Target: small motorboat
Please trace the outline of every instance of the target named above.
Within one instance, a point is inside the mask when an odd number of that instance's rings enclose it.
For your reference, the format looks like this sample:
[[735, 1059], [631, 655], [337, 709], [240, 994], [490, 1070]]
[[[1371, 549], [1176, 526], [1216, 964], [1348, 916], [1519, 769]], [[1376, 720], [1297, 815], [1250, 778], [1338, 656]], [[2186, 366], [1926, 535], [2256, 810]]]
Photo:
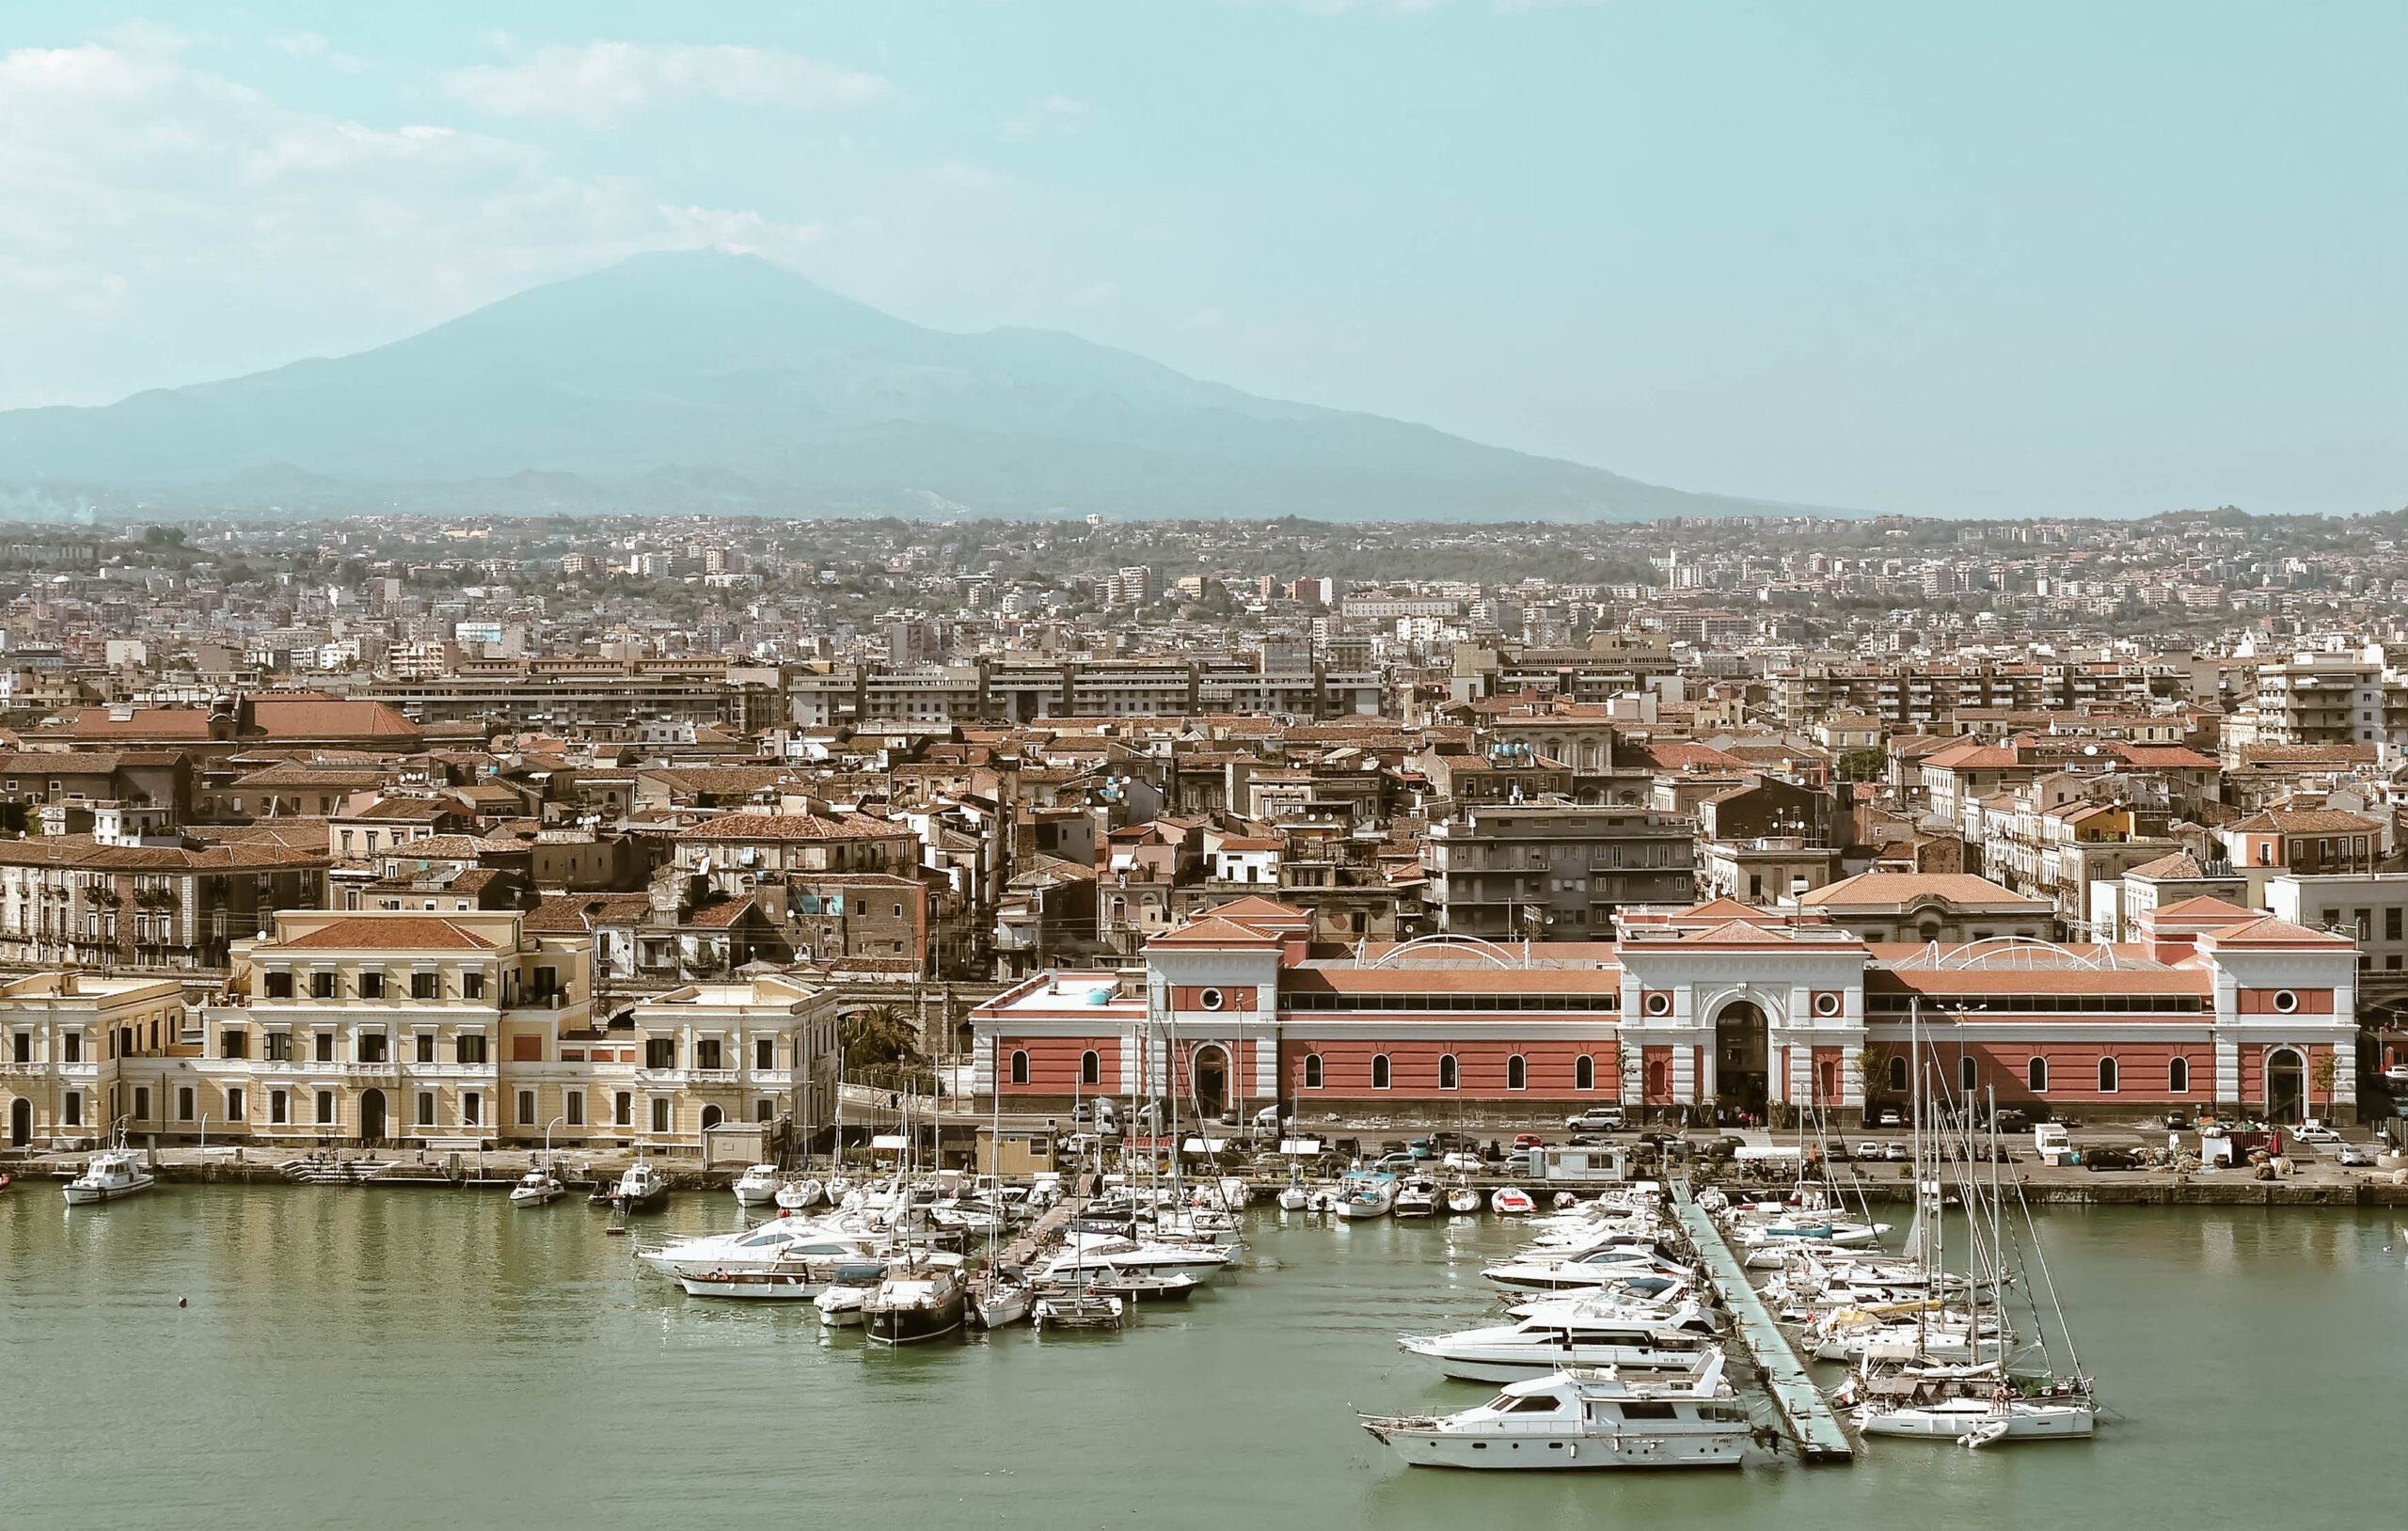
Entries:
[[1440, 1203], [1440, 1193], [1435, 1182], [1418, 1177], [1404, 1184], [1396, 1193], [1392, 1214], [1400, 1219], [1434, 1217]]
[[658, 1210], [665, 1205], [669, 1191], [667, 1180], [648, 1160], [640, 1160], [625, 1172], [610, 1193], [610, 1202], [619, 1211], [626, 1214], [645, 1213]]
[[1185, 1301], [1204, 1283], [1194, 1275], [1181, 1272], [1153, 1273], [1127, 1273], [1106, 1267], [1088, 1278], [1085, 1284], [1086, 1290], [1133, 1302]]
[[2052, 1397], [2026, 1398], [2015, 1397], [2003, 1384], [1990, 1398], [1961, 1397], [1925, 1404], [1892, 1407], [1873, 1402], [1860, 1407], [1856, 1418], [1861, 1430], [1869, 1435], [1950, 1439], [1972, 1449], [2002, 1440], [2078, 1439], [2093, 1435], [2097, 1410], [2088, 1397], [2076, 1394]]
[[534, 1207], [546, 1205], [564, 1194], [566, 1188], [546, 1169], [531, 1169], [509, 1192], [508, 1200], [515, 1207]]
[[825, 1286], [807, 1271], [752, 1270], [748, 1271], [721, 1271], [674, 1277], [685, 1291], [693, 1296], [797, 1302], [816, 1300]]
[[863, 1304], [885, 1278], [886, 1269], [883, 1264], [863, 1262], [837, 1267], [815, 1301], [823, 1328], [854, 1327], [863, 1324]]
[[839, 1206], [859, 1188], [857, 1182], [846, 1176], [833, 1176], [825, 1182], [824, 1192], [826, 1199], [832, 1206]]
[[63, 1190], [65, 1200], [71, 1206], [101, 1203], [137, 1194], [154, 1188], [156, 1178], [141, 1168], [135, 1154], [122, 1150], [107, 1150], [95, 1155], [83, 1174], [70, 1182]]
[[1537, 1209], [1535, 1200], [1527, 1192], [1515, 1187], [1501, 1187], [1490, 1196], [1490, 1209], [1500, 1215], [1523, 1215], [1532, 1213]]
[[1398, 1194], [1398, 1183], [1394, 1175], [1382, 1172], [1353, 1172], [1345, 1178], [1335, 1209], [1340, 1219], [1349, 1221], [1375, 1219], [1389, 1215], [1395, 1206]]
[[782, 1210], [800, 1211], [806, 1210], [819, 1204], [823, 1197], [823, 1188], [819, 1180], [807, 1178], [784, 1183], [776, 1192], [772, 1200]]
[[1121, 1329], [1128, 1307], [1123, 1299], [1116, 1296], [1084, 1293], [1037, 1298], [1032, 1308], [1032, 1322], [1040, 1333], [1048, 1329]]
[[1450, 1214], [1461, 1215], [1476, 1214], [1481, 1208], [1482, 1198], [1478, 1191], [1466, 1184], [1461, 1184], [1449, 1191], [1446, 1197], [1447, 1207]]
[[748, 1168], [732, 1185], [733, 1193], [739, 1204], [748, 1207], [768, 1203], [781, 1188], [775, 1165], [755, 1164]]
[[1329, 1214], [1336, 1211], [1339, 1199], [1337, 1192], [1326, 1190], [1310, 1192], [1307, 1198], [1307, 1211], [1318, 1214]]

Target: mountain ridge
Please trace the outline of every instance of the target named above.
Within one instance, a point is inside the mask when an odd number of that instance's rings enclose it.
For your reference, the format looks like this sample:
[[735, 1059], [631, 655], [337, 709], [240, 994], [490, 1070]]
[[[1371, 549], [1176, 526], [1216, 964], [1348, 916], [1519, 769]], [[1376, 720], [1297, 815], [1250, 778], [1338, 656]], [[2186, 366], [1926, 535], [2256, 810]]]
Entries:
[[0, 411], [0, 488], [143, 496], [159, 504], [258, 511], [281, 481], [291, 509], [529, 508], [525, 473], [591, 485], [594, 508], [690, 510], [673, 485], [719, 508], [800, 514], [914, 513], [936, 501], [972, 514], [1103, 513], [1144, 519], [1215, 516], [1504, 521], [1796, 513], [1804, 507], [1664, 488], [1582, 465], [1499, 449], [1380, 416], [1263, 398], [1061, 332], [1010, 326], [968, 334], [923, 328], [827, 290], [753, 255], [663, 251], [514, 294], [402, 339], [342, 357], [310, 357], [231, 379], [141, 391], [113, 404]]

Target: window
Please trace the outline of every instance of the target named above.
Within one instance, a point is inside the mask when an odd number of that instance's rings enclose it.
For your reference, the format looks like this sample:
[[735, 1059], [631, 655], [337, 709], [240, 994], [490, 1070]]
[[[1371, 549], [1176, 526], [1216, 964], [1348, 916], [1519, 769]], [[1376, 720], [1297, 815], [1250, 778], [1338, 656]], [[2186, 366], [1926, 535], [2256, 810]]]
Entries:
[[134, 1092], [134, 1116], [136, 1121], [146, 1121], [150, 1119], [150, 1092], [148, 1088], [137, 1086]]
[[464, 999], [473, 1001], [483, 999], [484, 986], [484, 976], [479, 972], [466, 972], [461, 975], [461, 992]]
[[11, 1061], [20, 1064], [30, 1063], [32, 1034], [27, 1031], [20, 1031], [14, 1034], [11, 1045]]
[[82, 1062], [82, 1033], [71, 1031], [61, 1034], [62, 1063], [76, 1064]]
[[650, 1069], [668, 1069], [675, 1066], [676, 1040], [673, 1037], [654, 1037], [646, 1039], [645, 1051], [645, 1066]]
[[380, 1064], [388, 1060], [388, 1038], [384, 1032], [362, 1032], [356, 1037], [357, 1061], [364, 1064]]
[[2384, 910], [2384, 939], [2396, 941], [2402, 939], [2402, 928], [2403, 919], [2401, 907], [2390, 907]]
[[461, 1123], [465, 1126], [476, 1126], [481, 1124], [482, 1097], [478, 1092], [463, 1092], [461, 1096]]
[[487, 1038], [481, 1033], [462, 1033], [455, 1037], [455, 1062], [462, 1065], [484, 1065], [487, 1061]]
[[2295, 1012], [2299, 1005], [2298, 997], [2294, 991], [2286, 989], [2276, 991], [2273, 998], [2273, 1005], [2277, 1012], [2288, 1014]]
[[2117, 1062], [2114, 1057], [2102, 1057], [2098, 1063], [2098, 1089], [2099, 1093], [2115, 1093], [2117, 1089]]
[[1457, 1059], [1452, 1055], [1443, 1055], [1438, 1062], [1438, 1087], [1443, 1090], [1452, 1090], [1458, 1088], [1459, 1072]]
[[1575, 1062], [1575, 1088], [1578, 1091], [1590, 1091], [1594, 1089], [1594, 1059], [1589, 1055], [1579, 1055]]
[[80, 1127], [83, 1123], [83, 1098], [80, 1093], [69, 1092], [63, 1097], [64, 1126]]
[[293, 975], [288, 971], [270, 971], [264, 978], [264, 996], [271, 999], [291, 999], [293, 994]]
[[563, 1098], [563, 1113], [564, 1124], [571, 1127], [582, 1127], [585, 1122], [585, 1099], [582, 1091], [574, 1091], [565, 1092]]
[[1522, 1055], [1513, 1055], [1509, 1057], [1507, 1064], [1507, 1087], [1512, 1090], [1521, 1090], [1527, 1088], [1527, 1063]]
[[1671, 996], [1666, 993], [1655, 992], [1646, 995], [1642, 1002], [1643, 1014], [1657, 1017], [1669, 1015], [1671, 1009]]
[[231, 1059], [248, 1058], [247, 1032], [238, 1029], [229, 1029], [221, 1033], [221, 1057]]
[[771, 1122], [774, 1118], [775, 1103], [773, 1099], [765, 1097], [754, 1100], [754, 1122], [766, 1124]]
[[2035, 1094], [2045, 1093], [2048, 1088], [2049, 1067], [2045, 1057], [2034, 1057], [2029, 1060], [2027, 1070], [2027, 1081], [2030, 1091]]
[[244, 1088], [237, 1086], [228, 1088], [226, 1099], [228, 1121], [240, 1121], [245, 1119], [246, 1101]]
[[654, 1097], [651, 1101], [651, 1130], [656, 1133], [668, 1133], [671, 1129], [672, 1103], [668, 1097]]
[[1095, 1050], [1088, 1050], [1082, 1053], [1080, 1080], [1083, 1085], [1092, 1086], [1100, 1084], [1100, 1055]]
[[1383, 1091], [1390, 1087], [1390, 1061], [1387, 1055], [1383, 1054], [1372, 1057], [1370, 1071], [1370, 1088]]
[[701, 1113], [700, 1123], [702, 1129], [706, 1132], [720, 1125], [723, 1119], [723, 1113], [718, 1105], [706, 1105]]
[[1030, 1065], [1028, 1053], [1024, 1050], [1014, 1050], [1010, 1056], [1009, 1068], [1010, 1082], [1015, 1085], [1027, 1085], [1030, 1081]]
[[1303, 1088], [1319, 1089], [1323, 1087], [1323, 1066], [1322, 1057], [1316, 1053], [1307, 1055], [1304, 1061], [1304, 1074]]
[[1209, 1011], [1216, 1011], [1222, 1008], [1226, 1002], [1226, 996], [1219, 987], [1207, 987], [1199, 993], [1198, 1002], [1201, 1007]]
[[318, 971], [311, 974], [312, 997], [320, 999], [331, 999], [337, 996], [337, 974], [331, 971]]
[[437, 1038], [433, 1031], [419, 1033], [416, 1037], [416, 1061], [420, 1064], [432, 1064], [436, 1062]]
[[1905, 1057], [1893, 1055], [1887, 1061], [1888, 1090], [1893, 1093], [1904, 1093], [1909, 1087], [1909, 1065]]
[[520, 1126], [535, 1126], [536, 1107], [536, 1094], [531, 1090], [520, 1090], [516, 1092], [517, 1121]]
[[361, 999], [367, 1000], [381, 999], [384, 995], [384, 974], [376, 971], [363, 971], [359, 976], [358, 994]]
[[767, 1071], [775, 1069], [776, 1042], [774, 1037], [757, 1037], [755, 1041], [754, 1051], [755, 1055], [754, 1065], [757, 1070]]
[[2189, 1072], [2189, 1062], [2187, 1058], [2178, 1056], [2170, 1060], [2168, 1084], [2169, 1094], [2181, 1095], [2189, 1093], [2190, 1088]]
[[320, 1063], [334, 1063], [335, 1035], [331, 1031], [318, 1031], [313, 1035], [313, 1060]]
[[436, 1125], [436, 1097], [434, 1092], [421, 1091], [417, 1095], [417, 1121], [420, 1127], [432, 1127]]
[[320, 1090], [315, 1093], [315, 1120], [317, 1125], [329, 1126], [335, 1124], [335, 1096], [331, 1090]]
[[440, 973], [429, 971], [421, 971], [411, 974], [411, 998], [415, 1001], [435, 1001], [442, 998]]
[[1978, 1070], [1975, 1059], [1970, 1056], [1960, 1057], [1959, 1071], [1960, 1091], [1969, 1101], [1975, 1093], [1978, 1083]]
[[694, 1050], [694, 1065], [697, 1069], [717, 1070], [723, 1067], [723, 1046], [721, 1040], [717, 1038], [705, 1038], [697, 1041]]
[[289, 1102], [288, 1092], [281, 1090], [273, 1090], [270, 1097], [270, 1121], [272, 1125], [286, 1125], [289, 1121]]

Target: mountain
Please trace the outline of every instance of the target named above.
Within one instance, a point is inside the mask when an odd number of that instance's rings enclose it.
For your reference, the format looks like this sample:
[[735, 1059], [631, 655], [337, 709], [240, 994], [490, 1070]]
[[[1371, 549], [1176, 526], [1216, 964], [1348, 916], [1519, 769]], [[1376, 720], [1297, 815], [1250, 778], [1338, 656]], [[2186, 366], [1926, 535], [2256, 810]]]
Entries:
[[1370, 415], [1265, 400], [1062, 334], [1014, 327], [965, 335], [922, 328], [830, 292], [758, 257], [688, 251], [649, 255], [509, 297], [404, 340], [338, 359], [310, 359], [237, 379], [141, 393], [111, 405], [0, 411], [0, 491], [137, 496], [156, 507], [342, 511], [384, 508], [755, 510], [788, 513], [1108, 513], [1145, 518], [1298, 515], [1324, 519], [1630, 519], [1796, 509], [1652, 486], [1576, 464], [1507, 450]]

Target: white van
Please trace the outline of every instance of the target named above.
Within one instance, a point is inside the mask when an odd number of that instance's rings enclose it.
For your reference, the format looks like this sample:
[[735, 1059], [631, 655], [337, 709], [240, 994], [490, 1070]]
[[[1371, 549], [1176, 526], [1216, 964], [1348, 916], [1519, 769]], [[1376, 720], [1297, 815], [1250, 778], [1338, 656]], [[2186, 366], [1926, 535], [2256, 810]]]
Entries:
[[2068, 1129], [2060, 1123], [2041, 1123], [2033, 1129], [2036, 1152], [2044, 1157], [2069, 1152], [2071, 1147]]

